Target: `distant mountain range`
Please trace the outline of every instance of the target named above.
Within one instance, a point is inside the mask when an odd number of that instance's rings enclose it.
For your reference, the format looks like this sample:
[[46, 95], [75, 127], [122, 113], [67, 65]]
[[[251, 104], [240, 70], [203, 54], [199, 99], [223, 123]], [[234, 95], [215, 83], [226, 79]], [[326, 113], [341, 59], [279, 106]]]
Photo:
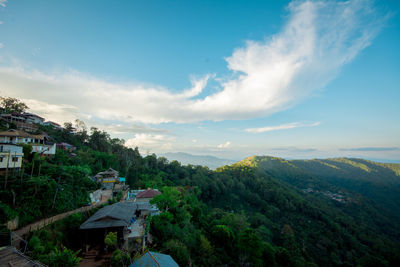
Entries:
[[183, 165], [197, 165], [206, 166], [209, 168], [214, 170], [219, 167], [232, 164], [236, 162], [235, 160], [226, 159], [222, 159], [217, 157], [206, 155], [194, 155], [186, 153], [180, 152], [169, 152], [171, 153], [166, 153], [159, 156], [165, 157], [170, 161], [171, 161], [175, 160], [179, 162]]

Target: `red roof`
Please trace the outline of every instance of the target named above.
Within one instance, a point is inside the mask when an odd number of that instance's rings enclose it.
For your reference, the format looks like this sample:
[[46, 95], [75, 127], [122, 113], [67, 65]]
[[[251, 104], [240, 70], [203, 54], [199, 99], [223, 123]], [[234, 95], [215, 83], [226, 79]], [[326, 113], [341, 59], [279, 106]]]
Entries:
[[148, 190], [141, 192], [137, 194], [136, 198], [152, 198], [157, 195], [159, 195], [162, 193], [157, 190], [152, 189], [148, 189]]

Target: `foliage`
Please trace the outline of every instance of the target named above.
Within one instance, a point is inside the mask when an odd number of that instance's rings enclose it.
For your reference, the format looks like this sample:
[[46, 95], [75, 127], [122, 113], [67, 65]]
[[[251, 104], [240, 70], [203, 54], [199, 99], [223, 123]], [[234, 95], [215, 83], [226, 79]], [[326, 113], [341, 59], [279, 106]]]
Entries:
[[130, 258], [129, 254], [126, 253], [119, 249], [118, 249], [113, 252], [113, 253], [110, 260], [110, 263], [112, 267], [118, 267], [123, 266], [121, 267], [129, 266], [130, 262]]
[[169, 209], [173, 209], [177, 207], [179, 203], [178, 202], [180, 197], [180, 193], [176, 188], [172, 187], [163, 187], [161, 191], [163, 193], [160, 195], [158, 195], [153, 198], [150, 202], [152, 204], [156, 204], [158, 208], [162, 211], [168, 211]]
[[28, 109], [28, 106], [24, 103], [19, 100], [20, 99], [9, 97], [0, 97], [0, 106], [2, 109], [2, 113], [7, 113], [5, 114], [14, 113], [21, 113], [26, 112], [24, 111]]
[[[73, 154], [59, 149], [54, 157], [41, 158], [24, 148], [25, 160], [22, 172], [8, 175], [6, 188], [0, 190], [0, 213], [3, 223], [18, 216], [21, 225], [49, 216], [80, 207], [88, 202], [88, 193], [99, 187], [88, 177], [111, 167], [125, 176], [131, 188], [161, 187], [162, 193], [151, 201], [158, 206], [162, 213], [149, 219], [146, 229], [153, 237], [152, 250], [168, 253], [182, 266], [355, 266], [399, 266], [400, 244], [400, 199], [400, 165], [377, 163], [359, 159], [289, 160], [273, 157], [251, 157], [230, 166], [221, 167], [215, 171], [199, 166], [183, 166], [177, 161], [170, 162], [155, 155], [141, 156], [139, 150], [125, 147], [122, 139], [111, 138], [109, 134], [96, 128], [87, 129], [83, 122], [75, 120], [75, 124], [66, 123], [62, 130], [40, 125], [39, 130], [47, 133], [54, 142], [67, 142], [77, 147]], [[79, 225], [84, 221], [83, 215], [74, 215], [43, 230], [36, 232], [28, 239], [33, 258], [50, 265], [56, 256], [67, 263], [77, 257], [70, 249], [75, 251], [80, 248]], [[111, 265], [124, 265], [128, 255], [117, 249], [112, 255]], [[6, 177], [0, 177], [0, 182], [4, 186]], [[115, 241], [109, 236], [111, 246]]]
[[51, 252], [49, 256], [49, 260], [48, 264], [52, 266], [59, 267], [69, 267], [78, 266], [79, 263], [81, 259], [76, 255], [80, 252], [79, 251], [75, 252], [69, 249], [65, 248], [61, 250], [55, 248], [55, 250]]
[[116, 247], [117, 243], [117, 232], [109, 232], [106, 236], [104, 241], [107, 246], [112, 248]]
[[94, 209], [85, 214], [77, 213], [71, 215], [61, 220], [49, 225], [42, 229], [34, 232], [29, 236], [27, 237], [30, 256], [44, 264], [51, 266], [77, 266], [80, 260], [80, 259], [77, 255], [79, 254], [81, 245], [79, 226], [98, 209]]

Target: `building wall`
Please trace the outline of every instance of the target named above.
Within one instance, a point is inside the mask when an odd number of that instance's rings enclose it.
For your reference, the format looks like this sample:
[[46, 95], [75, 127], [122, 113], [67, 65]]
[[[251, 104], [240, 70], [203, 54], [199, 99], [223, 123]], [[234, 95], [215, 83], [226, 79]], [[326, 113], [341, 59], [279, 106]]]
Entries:
[[24, 153], [23, 152], [23, 148], [19, 146], [7, 144], [0, 144], [0, 152], [9, 152], [13, 154], [15, 153], [20, 154]]
[[54, 155], [56, 152], [56, 144], [50, 145], [42, 145], [32, 144], [32, 152], [41, 153], [43, 152], [43, 154], [48, 155]]
[[0, 169], [4, 169], [8, 167], [8, 168], [12, 169], [13, 168], [21, 168], [22, 165], [23, 153], [18, 153], [4, 152], [0, 152]]
[[139, 202], [148, 202], [153, 198], [136, 198], [136, 200], [134, 201]]

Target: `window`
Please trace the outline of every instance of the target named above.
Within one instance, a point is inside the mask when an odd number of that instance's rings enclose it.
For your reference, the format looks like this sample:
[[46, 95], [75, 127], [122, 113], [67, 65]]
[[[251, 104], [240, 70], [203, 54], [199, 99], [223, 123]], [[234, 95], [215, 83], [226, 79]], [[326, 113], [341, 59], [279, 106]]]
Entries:
[[3, 162], [3, 157], [0, 157], [0, 162]]
[[18, 157], [12, 157], [12, 162], [18, 162]]

